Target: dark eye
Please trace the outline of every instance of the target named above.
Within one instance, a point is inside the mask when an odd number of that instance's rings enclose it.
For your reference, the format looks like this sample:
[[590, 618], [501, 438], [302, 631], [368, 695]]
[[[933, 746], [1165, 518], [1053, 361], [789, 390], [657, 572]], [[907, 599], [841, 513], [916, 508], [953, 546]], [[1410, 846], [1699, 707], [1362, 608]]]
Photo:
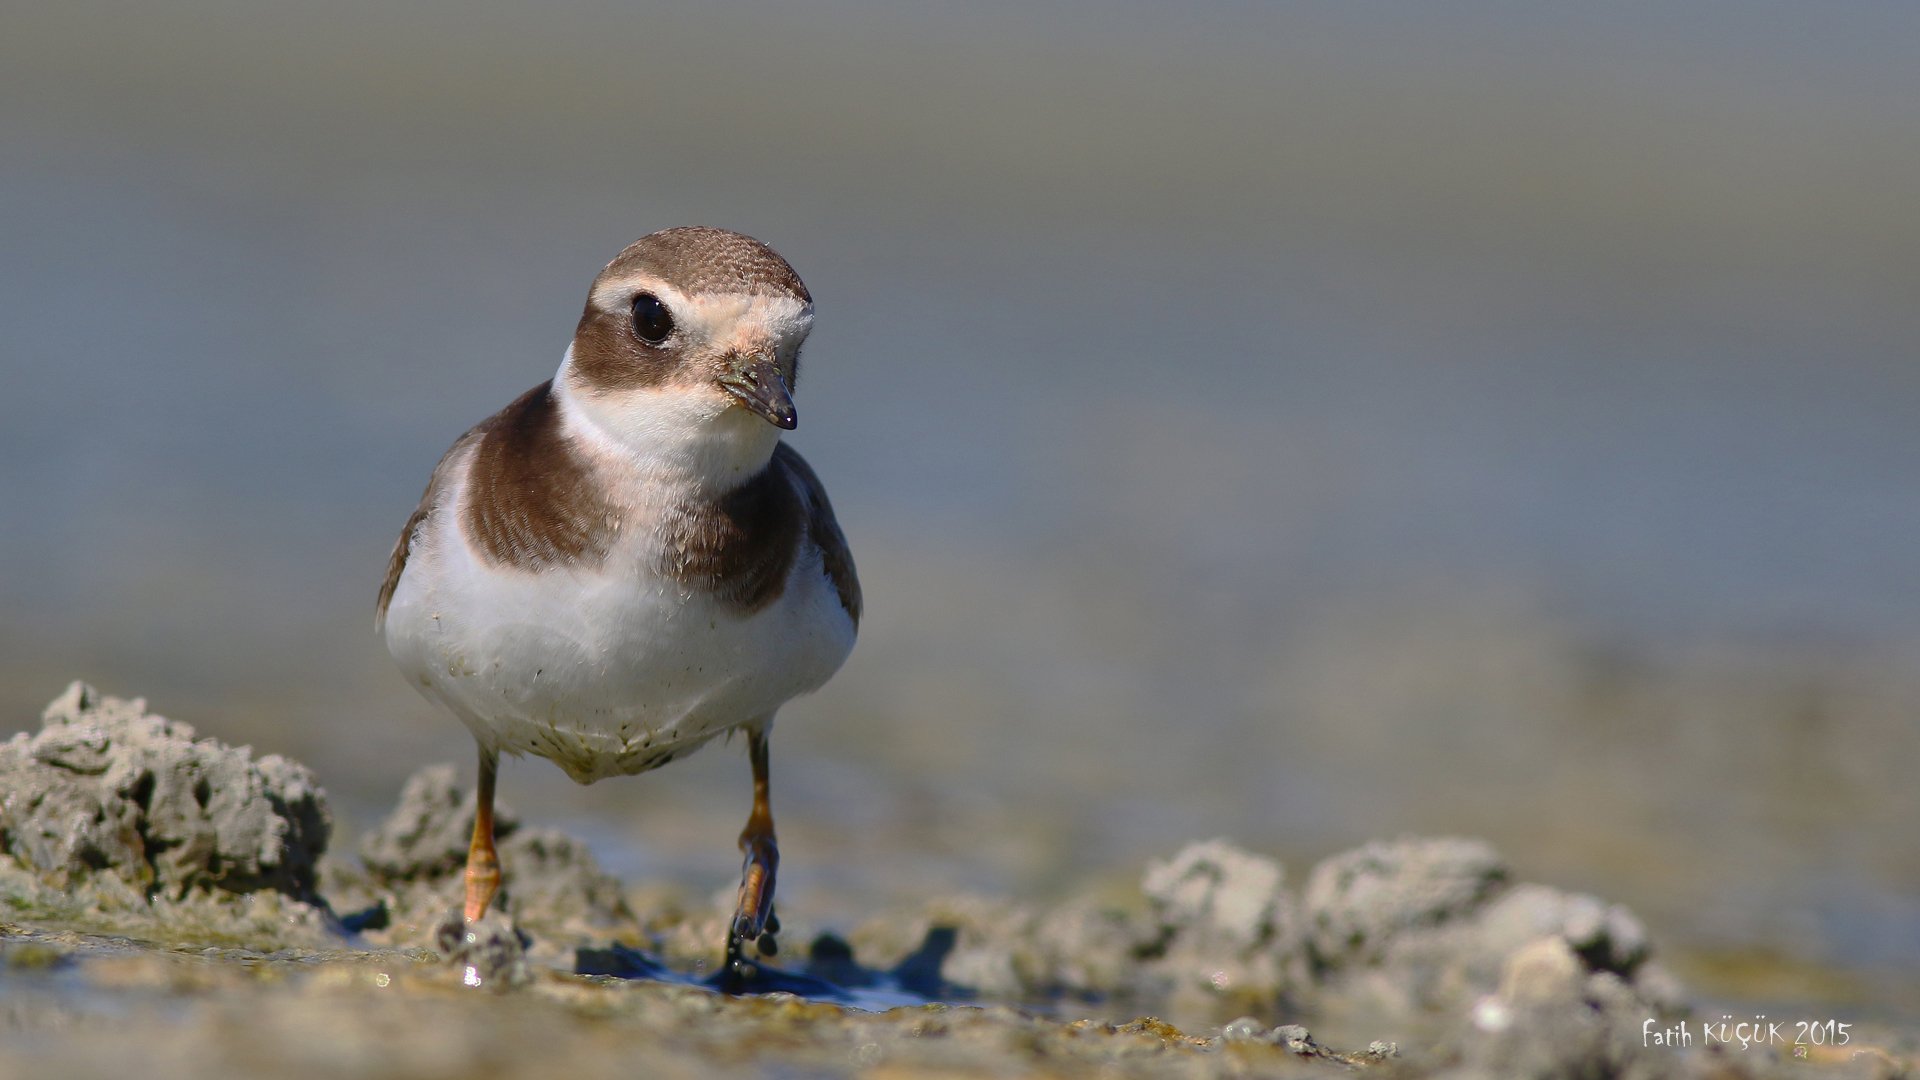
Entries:
[[656, 345], [665, 341], [674, 328], [674, 321], [665, 304], [655, 294], [641, 293], [634, 299], [633, 314], [634, 331], [642, 341]]

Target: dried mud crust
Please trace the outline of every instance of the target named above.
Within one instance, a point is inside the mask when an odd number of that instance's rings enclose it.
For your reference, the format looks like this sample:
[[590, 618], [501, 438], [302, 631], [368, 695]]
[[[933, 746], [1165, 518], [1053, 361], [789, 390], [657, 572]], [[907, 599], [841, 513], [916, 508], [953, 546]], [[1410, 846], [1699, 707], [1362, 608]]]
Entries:
[[[725, 997], [686, 984], [717, 965], [731, 897], [696, 900], [622, 886], [575, 839], [501, 816], [500, 844], [507, 880], [498, 912], [475, 928], [449, 922], [472, 820], [471, 799], [444, 765], [420, 771], [352, 859], [324, 858], [328, 817], [324, 794], [299, 764], [193, 737], [192, 729], [76, 683], [48, 709], [41, 731], [0, 745], [0, 1075], [190, 1075], [270, 1071], [277, 1075], [550, 1074], [562, 1059], [570, 1075], [711, 1075], [916, 1071], [1214, 1077], [1379, 1070], [1392, 1075], [1805, 1075], [1785, 1056], [1644, 1047], [1642, 1024], [1685, 1016], [1688, 1006], [1630, 911], [1592, 897], [1519, 881], [1489, 845], [1469, 839], [1405, 839], [1369, 844], [1320, 862], [1296, 888], [1279, 862], [1222, 840], [1198, 842], [1147, 868], [1138, 888], [1043, 905], [949, 895], [836, 932], [791, 918], [777, 985], [808, 992]], [[1912, 1062], [1891, 1050], [1836, 1056], [1827, 1061], [1861, 1076], [1898, 1076]]]
[[55, 886], [80, 887], [109, 878], [140, 896], [179, 899], [200, 888], [239, 894], [274, 891], [299, 900], [314, 900], [318, 866], [332, 827], [323, 792], [307, 767], [273, 754], [255, 759], [250, 749], [197, 738], [191, 726], [147, 712], [144, 701], [106, 697], [77, 681], [45, 709], [41, 731], [0, 743], [0, 852]]

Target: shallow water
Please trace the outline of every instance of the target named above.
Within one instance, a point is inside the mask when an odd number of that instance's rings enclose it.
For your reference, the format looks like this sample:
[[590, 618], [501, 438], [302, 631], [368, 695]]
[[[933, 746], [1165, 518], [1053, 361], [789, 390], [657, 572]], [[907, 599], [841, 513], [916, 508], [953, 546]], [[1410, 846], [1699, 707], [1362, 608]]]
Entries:
[[[697, 987], [726, 995], [782, 993], [868, 1012], [936, 1004], [967, 1003], [962, 1001], [942, 1001], [938, 993], [920, 993], [908, 988], [900, 975], [889, 972], [866, 972], [861, 984], [842, 984], [816, 975], [788, 970], [770, 963], [757, 963], [750, 974], [743, 975], [730, 971], [707, 973], [677, 971], [637, 950], [615, 945], [605, 949], [581, 950], [574, 968], [575, 974], [642, 980]], [[932, 992], [939, 987], [925, 987]]]

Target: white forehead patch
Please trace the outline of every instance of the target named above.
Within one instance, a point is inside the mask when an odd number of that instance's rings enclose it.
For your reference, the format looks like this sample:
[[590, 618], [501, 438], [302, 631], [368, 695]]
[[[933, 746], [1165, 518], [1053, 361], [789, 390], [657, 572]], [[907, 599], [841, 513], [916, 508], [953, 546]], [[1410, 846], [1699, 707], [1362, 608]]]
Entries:
[[591, 305], [610, 314], [625, 315], [637, 293], [650, 292], [666, 305], [685, 344], [725, 348], [760, 346], [770, 340], [779, 348], [796, 347], [810, 331], [814, 307], [793, 297], [740, 293], [698, 293], [689, 295], [653, 275], [635, 274], [598, 282], [589, 297]]

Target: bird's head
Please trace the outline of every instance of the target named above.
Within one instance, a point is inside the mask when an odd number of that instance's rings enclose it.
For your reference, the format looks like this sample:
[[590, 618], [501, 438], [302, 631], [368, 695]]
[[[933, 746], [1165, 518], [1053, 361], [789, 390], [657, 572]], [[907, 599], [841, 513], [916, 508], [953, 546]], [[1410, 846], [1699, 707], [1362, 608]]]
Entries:
[[749, 458], [770, 454], [781, 429], [793, 429], [798, 421], [793, 399], [800, 349], [812, 325], [812, 297], [790, 265], [767, 245], [739, 233], [708, 227], [679, 227], [649, 234], [627, 247], [596, 276], [559, 378], [566, 392], [622, 443], [658, 447], [686, 439], [733, 444]]

